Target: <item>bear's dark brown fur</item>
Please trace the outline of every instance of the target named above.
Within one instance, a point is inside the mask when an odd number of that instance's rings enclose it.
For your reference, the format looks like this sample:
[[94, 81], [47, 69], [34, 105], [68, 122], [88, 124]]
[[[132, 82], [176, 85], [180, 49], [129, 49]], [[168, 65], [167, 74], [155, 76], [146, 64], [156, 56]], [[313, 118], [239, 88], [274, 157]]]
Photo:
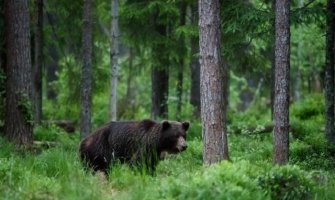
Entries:
[[138, 121], [116, 122], [110, 122], [97, 130], [82, 140], [79, 148], [80, 158], [87, 166], [95, 171], [102, 171], [106, 173], [109, 167], [112, 162], [118, 160], [122, 163], [127, 163], [132, 166], [141, 167], [145, 166], [147, 170], [153, 172], [159, 160], [163, 158], [166, 152], [175, 154], [185, 150], [187, 148], [186, 141], [186, 132], [189, 126], [189, 122], [184, 122], [164, 121], [160, 123], [148, 119], [146, 120]]

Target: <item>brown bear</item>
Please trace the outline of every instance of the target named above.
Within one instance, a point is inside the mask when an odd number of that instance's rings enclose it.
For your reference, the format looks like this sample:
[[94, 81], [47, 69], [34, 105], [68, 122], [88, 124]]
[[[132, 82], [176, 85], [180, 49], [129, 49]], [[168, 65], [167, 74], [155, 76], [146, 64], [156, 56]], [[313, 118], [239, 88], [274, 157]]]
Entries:
[[186, 132], [189, 127], [189, 122], [162, 121], [161, 123], [146, 119], [141, 121], [133, 121], [115, 122], [113, 121], [103, 126], [82, 140], [80, 144], [79, 151], [80, 157], [84, 164], [95, 171], [101, 171], [107, 174], [109, 167], [114, 161], [118, 161], [122, 163], [126, 163], [130, 165], [153, 173], [158, 162], [158, 161], [164, 159], [165, 153], [170, 153], [175, 154], [183, 151], [187, 149], [186, 138]]

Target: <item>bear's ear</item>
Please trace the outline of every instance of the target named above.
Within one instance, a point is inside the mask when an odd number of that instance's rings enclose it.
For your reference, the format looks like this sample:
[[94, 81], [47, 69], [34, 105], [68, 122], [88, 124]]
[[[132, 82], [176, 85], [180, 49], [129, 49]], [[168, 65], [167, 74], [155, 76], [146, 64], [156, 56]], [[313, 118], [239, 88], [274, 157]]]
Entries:
[[162, 120], [162, 129], [163, 131], [166, 130], [171, 127], [171, 125], [168, 121], [164, 120], [163, 122]]
[[189, 122], [183, 122], [182, 125], [184, 130], [187, 131], [189, 127]]

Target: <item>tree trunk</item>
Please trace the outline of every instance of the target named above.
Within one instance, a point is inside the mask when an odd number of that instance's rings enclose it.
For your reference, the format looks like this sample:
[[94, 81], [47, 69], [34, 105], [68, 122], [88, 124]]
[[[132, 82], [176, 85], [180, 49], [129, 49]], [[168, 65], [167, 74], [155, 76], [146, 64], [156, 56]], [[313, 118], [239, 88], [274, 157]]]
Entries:
[[82, 38], [83, 52], [83, 64], [81, 73], [80, 98], [80, 136], [82, 140], [85, 137], [90, 133], [91, 129], [91, 94], [92, 64], [92, 11], [91, 13], [92, 5], [92, 0], [84, 0], [83, 23], [83, 34]]
[[273, 163], [276, 164], [286, 164], [289, 159], [289, 88], [290, 50], [290, 34], [289, 15], [290, 1], [288, 0], [276, 1], [275, 14], [275, 84], [274, 107], [274, 133], [273, 142], [274, 146]]
[[334, 40], [335, 32], [334, 34], [335, 28], [335, 4], [333, 0], [328, 0], [327, 7], [327, 15], [326, 22], [327, 25], [326, 30], [326, 47], [325, 80], [325, 137], [329, 143], [335, 144], [334, 121], [334, 63]]
[[6, 105], [5, 98], [6, 85], [5, 72], [5, 62], [6, 58], [5, 49], [5, 38], [4, 15], [4, 1], [2, 0], [0, 0], [0, 27], [2, 27], [0, 30], [0, 76], [0, 123], [1, 121], [0, 128], [0, 134], [1, 136], [4, 132], [5, 111], [5, 103]]
[[118, 68], [119, 47], [119, 37], [118, 16], [118, 0], [111, 0], [111, 10], [112, 14], [111, 31], [111, 45], [110, 49], [111, 49], [110, 55], [111, 63], [111, 73], [110, 90], [111, 88], [110, 95], [110, 115], [111, 119], [115, 121], [117, 118], [117, 106], [116, 108], [117, 100], [117, 88]]
[[[51, 100], [55, 100], [57, 95], [51, 84], [52, 84], [53, 81], [57, 80], [57, 78], [56, 73], [58, 64], [59, 56], [57, 49], [57, 45], [52, 43], [49, 43], [48, 50], [49, 59], [46, 66], [46, 85], [47, 99]], [[53, 15], [47, 12], [46, 13], [46, 24], [51, 26], [53, 31], [51, 38], [56, 41], [58, 40], [55, 33], [54, 26], [56, 19]], [[43, 3], [47, 4], [47, 1]]]
[[37, 9], [37, 23], [33, 26], [35, 26], [35, 34], [34, 38], [35, 48], [34, 58], [33, 73], [33, 86], [34, 108], [34, 120], [36, 124], [40, 124], [42, 116], [42, 75], [43, 53], [43, 0], [36, 0], [35, 2]]
[[127, 88], [126, 97], [127, 105], [132, 104], [133, 102], [134, 95], [133, 94], [133, 86], [132, 82], [134, 74], [134, 63], [133, 65], [134, 57], [134, 50], [135, 49], [131, 48], [129, 50], [129, 55], [128, 59], [129, 63], [128, 66], [129, 68], [127, 80]]
[[210, 1], [199, 0], [199, 25], [200, 47], [200, 61], [201, 69], [200, 80], [201, 102], [202, 133], [203, 141], [203, 160], [205, 164], [211, 164], [224, 159], [229, 159], [228, 154], [227, 129], [226, 126], [226, 101], [225, 92], [226, 92], [224, 84], [227, 77], [226, 73], [226, 65], [223, 65], [221, 57], [221, 49], [220, 45], [221, 41], [220, 32], [220, 5], [219, 0], [208, 0]]
[[5, 49], [5, 36], [4, 18], [4, 0], [0, 0], [0, 27], [2, 27], [2, 29], [0, 31], [0, 69], [3, 71], [1, 72], [5, 72], [5, 56], [6, 58]]
[[[177, 87], [176, 86], [177, 101], [176, 118], [179, 122], [181, 120], [182, 106], [183, 85], [183, 74], [185, 62], [186, 51], [185, 39], [183, 35], [181, 36], [180, 36], [178, 44], [179, 46], [179, 55], [178, 62]], [[180, 26], [184, 26], [186, 21], [186, 5], [185, 1], [182, 0], [180, 3]]]
[[11, 141], [19, 145], [31, 145], [33, 141], [33, 137], [32, 133], [33, 129], [32, 96], [32, 81], [31, 77], [32, 73], [31, 56], [30, 47], [29, 12], [28, 1], [26, 0], [17, 1], [13, 0], [7, 0], [5, 3], [5, 20], [6, 54], [6, 73], [7, 77], [6, 90], [6, 106], [5, 129], [5, 136]]
[[[200, 117], [200, 107], [201, 109], [200, 100], [200, 70], [199, 55], [198, 57], [199, 51], [199, 38], [197, 37], [192, 37], [190, 42], [191, 42], [190, 46], [191, 50], [190, 49], [191, 57], [190, 69], [191, 75], [190, 103], [192, 104], [194, 108], [193, 112], [193, 115], [198, 118]], [[191, 7], [192, 12], [191, 10], [192, 15], [191, 22], [194, 26], [198, 24], [198, 8], [197, 4], [196, 4]]]
[[[152, 111], [151, 115], [153, 119], [162, 118], [168, 118], [168, 107], [167, 102], [168, 98], [169, 80], [169, 58], [166, 53], [166, 49], [167, 49], [166, 45], [163, 40], [162, 42], [154, 44], [152, 51], [154, 63], [156, 63], [152, 67], [152, 72], [151, 76], [152, 82]], [[162, 25], [158, 25], [157, 22], [154, 22], [155, 28], [158, 33], [164, 37], [168, 37], [167, 34], [166, 26]], [[158, 17], [154, 17], [155, 20]]]
[[[299, 25], [298, 30], [298, 39], [297, 54], [297, 58], [298, 64], [297, 68], [295, 72], [295, 75], [293, 79], [293, 96], [295, 101], [300, 101], [301, 97], [301, 73], [300, 69], [302, 68], [302, 47], [302, 39], [301, 37], [302, 33], [301, 29], [301, 25]], [[299, 7], [302, 8], [304, 4], [304, 0], [299, 0]]]
[[[271, 92], [270, 96], [271, 100], [271, 118], [273, 121], [274, 105], [275, 87], [275, 20], [273, 20], [272, 27], [272, 31], [273, 35], [271, 38], [271, 51], [272, 49], [271, 55], [272, 53], [271, 58]], [[272, 10], [274, 14], [275, 12], [276, 0], [272, 0]]]
[[[159, 63], [157, 65], [152, 67], [152, 117], [153, 119], [162, 118], [167, 118], [168, 116], [168, 107], [167, 103], [168, 95], [168, 86], [169, 74], [168, 65], [163, 65], [167, 63], [168, 63], [167, 59], [165, 55], [160, 55], [164, 58], [157, 58], [159, 59]], [[161, 50], [158, 46], [155, 51]]]

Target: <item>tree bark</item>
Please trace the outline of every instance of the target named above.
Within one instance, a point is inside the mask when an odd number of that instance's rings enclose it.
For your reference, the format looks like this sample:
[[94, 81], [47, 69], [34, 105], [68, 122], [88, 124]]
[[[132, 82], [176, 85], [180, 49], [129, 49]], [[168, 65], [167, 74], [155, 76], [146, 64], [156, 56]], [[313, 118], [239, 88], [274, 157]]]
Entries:
[[134, 63], [133, 65], [134, 57], [134, 48], [131, 47], [129, 50], [129, 54], [128, 61], [129, 61], [128, 68], [129, 66], [127, 81], [127, 88], [126, 97], [127, 105], [132, 104], [133, 104], [133, 100], [134, 96], [133, 91], [133, 85], [132, 81], [134, 77]]
[[6, 74], [7, 78], [6, 87], [6, 101], [5, 134], [8, 139], [18, 145], [25, 145], [29, 146], [32, 145], [33, 139], [32, 133], [33, 129], [32, 96], [32, 75], [30, 34], [29, 25], [29, 13], [28, 0], [14, 1], [16, 0], [7, 0], [5, 3], [5, 23], [6, 31], [5, 29], [6, 45]]
[[[46, 86], [47, 98], [50, 100], [55, 100], [57, 95], [51, 84], [52, 84], [53, 81], [57, 80], [56, 72], [58, 67], [59, 54], [57, 50], [57, 45], [53, 43], [50, 43], [48, 47], [48, 54], [50, 58], [48, 59], [51, 59], [47, 62], [46, 69]], [[55, 32], [54, 27], [55, 22], [56, 24], [56, 20], [55, 16], [47, 12], [46, 13], [46, 24], [51, 26], [53, 31], [53, 33], [51, 37], [53, 41], [54, 40], [57, 41], [58, 39]], [[47, 4], [47, 1], [43, 3]]]
[[0, 31], [0, 69], [3, 71], [1, 72], [5, 72], [5, 61], [6, 57], [5, 50], [5, 36], [4, 18], [4, 0], [0, 0], [0, 27], [2, 27], [2, 29]]
[[221, 49], [220, 45], [221, 41], [220, 30], [220, 5], [219, 0], [211, 0], [207, 1], [203, 0], [199, 0], [199, 15], [200, 57], [200, 64], [201, 68], [200, 81], [201, 103], [202, 132], [203, 142], [203, 160], [204, 164], [211, 164], [224, 159], [229, 159], [228, 152], [227, 132], [226, 123], [226, 105], [225, 88], [224, 84], [227, 77], [226, 72], [227, 72], [226, 67], [222, 62], [221, 55]]
[[[168, 65], [163, 65], [168, 63], [168, 61], [165, 55], [160, 55], [164, 58], [158, 58], [159, 60], [157, 65], [152, 67], [152, 74], [151, 79], [152, 77], [152, 117], [153, 119], [162, 118], [167, 118], [168, 116], [168, 107], [167, 103], [168, 97], [168, 88], [169, 72]], [[161, 52], [161, 48], [157, 47], [155, 47], [156, 51], [160, 50]], [[166, 47], [161, 47], [164, 48]]]
[[91, 129], [91, 92], [92, 66], [92, 10], [91, 12], [92, 6], [92, 0], [84, 0], [83, 21], [83, 34], [82, 38], [83, 52], [83, 64], [81, 73], [80, 98], [80, 136], [82, 140], [85, 137], [90, 133]]
[[42, 116], [42, 76], [43, 54], [43, 0], [35, 0], [35, 4], [37, 8], [37, 23], [33, 26], [35, 26], [35, 34], [34, 38], [35, 48], [34, 58], [33, 73], [33, 86], [34, 108], [34, 118], [35, 124], [40, 124]]
[[[270, 53], [272, 54], [271, 57], [271, 91], [270, 95], [271, 101], [271, 118], [273, 121], [274, 105], [275, 87], [275, 18], [272, 23], [272, 31], [273, 35], [271, 38], [271, 44], [272, 42], [271, 48], [272, 52]], [[276, 0], [272, 0], [272, 10], [274, 14], [275, 12]]]
[[[191, 60], [190, 67], [191, 77], [190, 102], [193, 107], [194, 107], [193, 114], [195, 117], [200, 118], [200, 110], [201, 106], [200, 101], [200, 70], [199, 55], [198, 57], [199, 51], [199, 38], [197, 37], [192, 37], [190, 42], [191, 42], [190, 46]], [[191, 7], [191, 13], [192, 15], [191, 22], [194, 26], [198, 24], [198, 11], [197, 13], [198, 8], [197, 4], [196, 4]]]
[[333, 0], [328, 0], [327, 4], [326, 33], [326, 52], [325, 75], [325, 137], [329, 143], [335, 144], [335, 140], [334, 119], [334, 63], [335, 65], [334, 58], [334, 53], [335, 19], [335, 4]]
[[[301, 25], [299, 25], [298, 30], [298, 37], [297, 56], [297, 61], [298, 65], [296, 70], [294, 74], [295, 74], [293, 80], [293, 96], [295, 101], [300, 101], [301, 97], [301, 75], [302, 61], [303, 57], [302, 56], [302, 39], [301, 37], [302, 33], [301, 29]], [[299, 8], [303, 8], [304, 2], [304, 0], [299, 0], [298, 4]]]
[[57, 77], [56, 72], [57, 72], [59, 56], [55, 45], [50, 45], [48, 48], [48, 53], [50, 57], [50, 61], [49, 61], [47, 66], [46, 67], [46, 82], [47, 98], [50, 100], [55, 100], [57, 96], [57, 95], [53, 87], [52, 88], [52, 83], [57, 80]]
[[[152, 68], [151, 81], [152, 79], [152, 111], [151, 116], [153, 119], [162, 118], [168, 118], [168, 107], [167, 102], [168, 98], [169, 80], [169, 58], [166, 52], [167, 47], [166, 46], [165, 41], [155, 43], [152, 49], [153, 60], [155, 60], [154, 65]], [[157, 16], [153, 16], [155, 22], [154, 23], [155, 29], [161, 36], [168, 37], [167, 32], [167, 28], [165, 25], [157, 24]]]
[[117, 118], [117, 106], [116, 108], [117, 102], [117, 88], [118, 68], [119, 47], [119, 37], [118, 16], [118, 0], [111, 0], [111, 14], [112, 18], [111, 25], [111, 45], [110, 49], [111, 49], [110, 55], [111, 63], [111, 75], [110, 90], [111, 88], [110, 95], [110, 114], [111, 120], [116, 120]]
[[[178, 44], [179, 46], [179, 58], [178, 64], [177, 85], [176, 89], [177, 99], [176, 118], [178, 121], [181, 120], [182, 106], [183, 86], [183, 77], [185, 61], [186, 51], [185, 38], [182, 34], [182, 36], [180, 36]], [[186, 22], [186, 2], [182, 0], [180, 3], [180, 26], [184, 26]]]
[[275, 164], [286, 164], [289, 159], [289, 82], [290, 60], [290, 32], [289, 17], [290, 1], [288, 0], [276, 1], [275, 14], [275, 84], [274, 107], [274, 130], [273, 145], [274, 143], [273, 162]]
[[4, 131], [5, 111], [5, 103], [6, 105], [5, 98], [6, 85], [5, 72], [5, 62], [6, 58], [5, 49], [5, 34], [4, 17], [4, 1], [2, 0], [0, 0], [0, 26], [4, 28], [0, 29], [0, 76], [1, 74], [0, 81], [0, 123], [1, 121], [0, 128], [0, 135], [3, 135]]

